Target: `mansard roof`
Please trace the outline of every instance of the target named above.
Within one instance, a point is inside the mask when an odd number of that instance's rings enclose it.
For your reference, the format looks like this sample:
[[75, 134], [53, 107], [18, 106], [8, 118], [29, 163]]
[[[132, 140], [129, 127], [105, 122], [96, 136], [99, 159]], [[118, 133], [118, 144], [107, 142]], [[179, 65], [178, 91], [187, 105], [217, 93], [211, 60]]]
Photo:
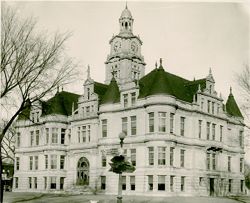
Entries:
[[[46, 115], [55, 114], [63, 115], [68, 116], [72, 114], [72, 104], [74, 103], [75, 108], [77, 105], [78, 99], [80, 95], [64, 91], [63, 91], [55, 93], [55, 96], [46, 101], [42, 101], [41, 103], [42, 111], [42, 116]], [[22, 120], [29, 119], [30, 115], [31, 107], [30, 103], [19, 115], [18, 118], [18, 120]]]
[[152, 71], [140, 79], [139, 83], [140, 87], [140, 91], [139, 98], [148, 97], [146, 96], [161, 94], [165, 94], [174, 96], [179, 99], [184, 101], [191, 102], [193, 101], [193, 96], [197, 91], [200, 84], [202, 90], [203, 89], [205, 88], [205, 79], [203, 79], [192, 81], [187, 80], [178, 76], [165, 71], [161, 66], [160, 68], [156, 68]]
[[76, 109], [77, 105], [78, 99], [80, 95], [64, 91], [56, 93], [56, 95], [47, 101], [42, 103], [42, 115], [56, 114], [69, 116], [70, 115], [72, 114], [72, 105], [74, 102], [74, 106]]
[[120, 101], [120, 93], [119, 88], [116, 81], [113, 77], [109, 85], [108, 86], [106, 91], [103, 97], [102, 98], [100, 103], [103, 104], [107, 104], [116, 103]]
[[230, 93], [227, 100], [226, 105], [226, 110], [228, 114], [232, 116], [239, 117], [243, 118], [243, 117], [239, 108], [236, 102], [232, 93], [230, 91]]

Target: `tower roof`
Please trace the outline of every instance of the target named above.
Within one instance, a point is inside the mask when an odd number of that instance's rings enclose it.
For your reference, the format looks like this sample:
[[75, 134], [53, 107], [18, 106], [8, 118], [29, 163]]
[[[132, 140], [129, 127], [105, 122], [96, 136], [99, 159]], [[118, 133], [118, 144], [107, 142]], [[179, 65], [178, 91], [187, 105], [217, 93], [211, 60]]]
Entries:
[[126, 7], [122, 12], [121, 17], [120, 15], [120, 19], [125, 18], [131, 18], [132, 19], [133, 18], [131, 13], [129, 9], [127, 8], [127, 4]]
[[243, 118], [243, 117], [237, 104], [232, 93], [232, 89], [230, 87], [230, 93], [227, 100], [226, 105], [226, 110], [228, 114], [232, 116], [239, 117]]

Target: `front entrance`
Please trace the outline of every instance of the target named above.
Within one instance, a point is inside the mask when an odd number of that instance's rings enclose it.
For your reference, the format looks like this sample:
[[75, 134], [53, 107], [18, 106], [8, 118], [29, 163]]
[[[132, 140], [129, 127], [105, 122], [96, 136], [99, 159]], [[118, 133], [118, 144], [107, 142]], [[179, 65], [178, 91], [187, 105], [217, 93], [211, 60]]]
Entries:
[[89, 185], [89, 161], [84, 157], [83, 157], [79, 159], [77, 166], [77, 185]]
[[210, 178], [210, 196], [214, 196], [214, 191], [215, 193], [214, 188], [214, 178]]

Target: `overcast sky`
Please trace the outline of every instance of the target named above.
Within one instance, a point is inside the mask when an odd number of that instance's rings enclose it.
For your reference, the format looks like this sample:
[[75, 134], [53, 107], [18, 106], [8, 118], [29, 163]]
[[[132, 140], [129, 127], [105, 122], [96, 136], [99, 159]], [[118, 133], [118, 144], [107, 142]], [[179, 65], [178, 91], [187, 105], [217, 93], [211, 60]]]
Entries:
[[[173, 73], [190, 80], [206, 77], [211, 66], [216, 83], [216, 90], [222, 93], [224, 99], [228, 97], [230, 84], [233, 88], [233, 92], [239, 101], [240, 96], [237, 92], [237, 86], [233, 76], [238, 72], [247, 64], [249, 64], [249, 47], [250, 43], [249, 38], [250, 35], [249, 30], [249, 4], [229, 3], [184, 3], [162, 2], [132, 2], [128, 1], [128, 7], [132, 14], [134, 19], [134, 34], [139, 36], [143, 42], [142, 51], [146, 64], [146, 73], [152, 70], [156, 61], [159, 63], [159, 58], [163, 58], [163, 65], [166, 71]], [[105, 65], [104, 62], [110, 50], [109, 41], [113, 34], [118, 34], [119, 30], [119, 24], [118, 20], [125, 5], [125, 1], [115, 2], [84, 2], [84, 1], [72, 2], [66, 1], [62, 2], [35, 1], [31, 2], [8, 2], [13, 6], [17, 6], [20, 15], [28, 16], [32, 15], [38, 18], [39, 29], [43, 29], [53, 32], [58, 30], [62, 32], [68, 31], [72, 31], [73, 35], [67, 42], [67, 53], [79, 62], [79, 70], [81, 70], [80, 80], [73, 85], [64, 89], [78, 93], [82, 93], [84, 80], [86, 79], [86, 70], [88, 63], [91, 68], [91, 75], [93, 79], [100, 82], [104, 82]]]

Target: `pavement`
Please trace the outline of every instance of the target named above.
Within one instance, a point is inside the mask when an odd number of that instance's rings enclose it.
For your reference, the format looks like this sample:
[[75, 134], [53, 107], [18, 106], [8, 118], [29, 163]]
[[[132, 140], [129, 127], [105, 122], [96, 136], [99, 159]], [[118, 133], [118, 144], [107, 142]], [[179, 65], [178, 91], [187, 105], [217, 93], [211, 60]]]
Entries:
[[[87, 195], [79, 194], [81, 195], [63, 194], [55, 194], [35, 193], [25, 192], [27, 193], [15, 192], [5, 192], [4, 195], [4, 203], [50, 203], [50, 202], [55, 203], [116, 203], [116, 196], [112, 195]], [[225, 197], [158, 197], [136, 196], [123, 196], [123, 203], [240, 203], [238, 202], [245, 203], [250, 203], [250, 196], [232, 197], [229, 198]]]

